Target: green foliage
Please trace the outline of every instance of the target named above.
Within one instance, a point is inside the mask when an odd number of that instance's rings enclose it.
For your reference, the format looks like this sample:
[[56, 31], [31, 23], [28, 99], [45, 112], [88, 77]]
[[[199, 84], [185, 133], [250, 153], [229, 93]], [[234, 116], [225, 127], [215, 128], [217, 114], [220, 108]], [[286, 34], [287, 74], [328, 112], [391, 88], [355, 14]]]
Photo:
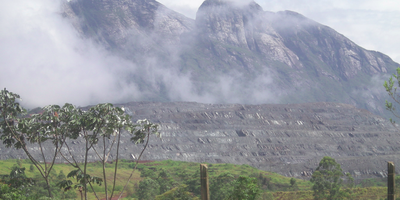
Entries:
[[298, 190], [298, 187], [297, 182], [295, 178], [291, 178], [290, 181], [290, 188], [294, 191]]
[[[365, 188], [368, 187], [385, 187], [387, 183], [386, 184], [385, 180], [379, 180], [371, 178], [367, 179], [365, 179], [360, 182], [360, 183], [356, 186]], [[397, 183], [396, 184], [397, 186]]]
[[210, 196], [211, 200], [219, 200], [227, 198], [233, 191], [234, 187], [235, 179], [234, 175], [228, 172], [225, 172], [214, 178], [210, 180], [210, 194], [213, 194], [211, 195]]
[[[1, 127], [1, 134], [0, 138], [7, 147], [13, 147], [17, 149], [22, 149], [32, 163], [38, 170], [45, 181], [49, 197], [53, 196], [51, 192], [49, 179], [55, 160], [56, 155], [59, 153], [68, 134], [76, 132], [76, 129], [71, 128], [70, 123], [70, 116], [73, 114], [69, 111], [73, 110], [73, 105], [67, 104], [61, 108], [60, 106], [54, 105], [43, 108], [43, 112], [40, 114], [34, 114], [30, 116], [25, 116], [26, 112], [25, 110], [21, 108], [17, 102], [19, 95], [13, 94], [5, 89], [0, 92], [0, 108], [2, 120], [0, 123]], [[54, 147], [54, 154], [50, 161], [46, 159], [42, 146], [42, 143], [47, 141], [51, 141]], [[27, 148], [27, 142], [37, 145], [37, 147], [40, 151], [41, 155], [36, 159]], [[23, 165], [20, 161], [17, 165]]]
[[241, 176], [233, 183], [234, 187], [232, 192], [228, 198], [226, 199], [233, 200], [254, 200], [258, 198], [261, 192], [261, 190], [258, 184], [257, 183], [257, 179], [255, 178]]
[[[146, 138], [148, 143], [149, 134], [154, 134], [158, 135], [158, 125], [150, 123], [148, 120], [139, 120], [136, 125], [131, 121], [131, 117], [125, 113], [123, 108], [115, 107], [110, 103], [96, 105], [85, 111], [68, 103], [63, 106], [51, 105], [44, 107], [39, 114], [26, 115], [26, 111], [21, 107], [17, 101], [21, 97], [5, 89], [0, 92], [0, 129], [1, 133], [0, 138], [7, 147], [13, 147], [17, 149], [22, 149], [44, 180], [45, 185], [41, 188], [47, 189], [48, 197], [55, 197], [56, 194], [52, 192], [52, 188], [55, 184], [52, 178], [53, 168], [57, 155], [61, 155], [65, 160], [75, 168], [68, 174], [68, 178], [73, 177], [76, 181], [76, 185], [70, 180], [63, 180], [58, 182], [57, 185], [65, 190], [76, 188], [83, 192], [87, 200], [87, 189], [88, 185], [104, 183], [106, 198], [108, 198], [108, 191], [105, 166], [112, 149], [116, 149], [116, 158], [114, 168], [114, 178], [110, 197], [115, 190], [116, 179], [118, 168], [118, 159], [121, 130], [125, 130], [133, 136], [129, 139], [136, 143], [144, 143]], [[89, 175], [87, 170], [88, 160], [88, 151], [94, 151], [99, 155], [96, 148], [99, 141], [103, 141], [102, 148], [102, 157], [99, 156], [103, 167], [103, 179], [101, 178]], [[79, 138], [84, 139], [85, 147], [84, 160], [82, 164], [77, 162], [74, 155], [65, 140], [75, 140]], [[40, 152], [40, 156], [34, 157], [27, 146], [27, 142], [37, 146]], [[49, 152], [45, 153], [41, 144], [46, 142], [53, 145], [53, 152]], [[68, 159], [61, 151], [64, 145], [67, 149]], [[112, 142], [112, 146], [106, 147], [106, 141]], [[21, 169], [22, 164], [20, 160], [16, 160]], [[50, 160], [45, 154], [51, 154]], [[30, 172], [34, 172], [33, 167], [30, 167]], [[114, 143], [116, 143], [117, 148], [113, 148]], [[66, 175], [60, 174], [62, 179]]]
[[15, 188], [13, 188], [6, 184], [0, 183], [0, 199], [5, 200], [25, 200], [27, 199], [21, 191]]
[[319, 165], [314, 172], [310, 181], [314, 184], [312, 188], [314, 192], [314, 198], [317, 200], [324, 199], [331, 200], [342, 199], [345, 195], [340, 189], [342, 185], [342, 181], [341, 177], [343, 176], [342, 170], [340, 166], [333, 158], [326, 156], [320, 161]]
[[189, 192], [191, 192], [197, 196], [200, 196], [200, 171], [198, 168], [194, 173], [187, 177], [186, 181], [185, 179], [185, 184], [189, 186], [187, 188]]
[[354, 179], [351, 175], [351, 174], [347, 172], [346, 174], [345, 185], [347, 188], [353, 188], [354, 186]]
[[187, 185], [182, 184], [160, 195], [157, 195], [155, 199], [156, 200], [200, 200], [191, 193], [187, 191]]
[[267, 191], [267, 192], [262, 193], [259, 199], [262, 200], [274, 200], [274, 197], [272, 192]]
[[61, 181], [61, 180], [65, 180], [67, 178], [65, 174], [64, 175], [63, 171], [62, 169], [57, 177], [57, 179]]
[[400, 187], [400, 175], [396, 175], [395, 178], [395, 185], [396, 187]]
[[[159, 172], [157, 177], [156, 174], [153, 169], [143, 169], [141, 175], [141, 177], [145, 177], [145, 179], [139, 182], [138, 195], [139, 199], [146, 199], [150, 198], [150, 194], [154, 193], [154, 196], [157, 195], [165, 193], [170, 190], [174, 188], [177, 184], [174, 179], [172, 179], [170, 175], [165, 169], [161, 168]], [[181, 190], [185, 190], [187, 186], [185, 186], [185, 187], [174, 190], [174, 192], [169, 192], [167, 196], [169, 196], [176, 192], [181, 192]], [[154, 183], [152, 187], [148, 187], [148, 185]]]
[[[383, 86], [384, 86], [386, 91], [392, 100], [397, 104], [400, 104], [400, 97], [398, 93], [397, 95], [397, 90], [399, 86], [400, 88], [400, 68], [397, 68], [396, 70], [396, 74], [393, 74], [388, 81], [385, 81]], [[395, 106], [392, 102], [386, 101], [385, 104], [386, 109], [390, 111], [392, 114], [398, 118], [400, 118], [399, 112], [398, 114], [396, 111], [396, 105]], [[394, 125], [395, 121], [392, 119], [390, 119], [390, 123], [391, 121]]]
[[11, 147], [14, 143], [15, 148], [19, 149], [22, 145], [21, 140], [21, 135], [18, 135], [12, 130], [17, 126], [16, 123], [21, 115], [23, 115], [27, 112], [19, 104], [17, 101], [20, 97], [20, 96], [9, 91], [5, 89], [0, 92], [0, 107], [1, 119], [0, 123], [1, 131], [2, 129], [0, 138], [7, 147]]
[[31, 164], [29, 168], [30, 173], [31, 172], [34, 172], [34, 168], [35, 169], [33, 165]]
[[170, 190], [176, 186], [177, 184], [174, 179], [172, 179], [169, 173], [162, 168], [159, 173], [157, 179], [157, 181], [160, 187], [160, 192], [161, 194], [166, 192]]
[[60, 182], [57, 185], [61, 188], [65, 188], [63, 189], [68, 190], [72, 188], [72, 186], [76, 189], [77, 188], [85, 188], [84, 185], [84, 184], [91, 183], [101, 186], [103, 179], [101, 178], [92, 176], [88, 174], [84, 174], [80, 169], [75, 169], [77, 170], [72, 170], [67, 176], [67, 178], [75, 178], [77, 183], [73, 186], [72, 181], [68, 180], [64, 180]]
[[[209, 168], [210, 189], [211, 199], [215, 193], [213, 182], [220, 176], [227, 173], [233, 175], [235, 181], [240, 174], [247, 174], [251, 177], [257, 178], [258, 184], [262, 190], [258, 199], [270, 200], [271, 199], [313, 199], [313, 192], [311, 189], [311, 182], [306, 180], [295, 179], [298, 186], [298, 190], [293, 192], [290, 186], [290, 178], [285, 177], [275, 173], [261, 171], [254, 168], [248, 168], [241, 165], [225, 164], [212, 164]], [[193, 163], [178, 161], [165, 160], [138, 164], [143, 169], [152, 169], [158, 176], [162, 170], [176, 183], [172, 189], [166, 192], [167, 193], [182, 185], [193, 176], [194, 180], [199, 180], [199, 175], [197, 172], [199, 168], [199, 163]], [[386, 184], [383, 179], [370, 179], [376, 186], [365, 188], [360, 188], [361, 184], [354, 188], [347, 188], [348, 181], [347, 177], [342, 177], [343, 181], [341, 189], [343, 193], [348, 193], [341, 199], [377, 199], [384, 198], [387, 192]], [[27, 198], [39, 199], [46, 195], [46, 191], [43, 187], [46, 183], [40, 183], [40, 185], [30, 187], [25, 191], [19, 192]], [[127, 199], [138, 199], [139, 183], [141, 179], [139, 173], [135, 173], [134, 180], [126, 189]], [[51, 182], [51, 190], [54, 195], [54, 199], [76, 199], [77, 195], [75, 190], [62, 191]], [[71, 165], [61, 164], [54, 165], [54, 172], [51, 173], [50, 180], [55, 183], [59, 182], [58, 178], [62, 171], [70, 171], [74, 169]], [[12, 168], [15, 164], [17, 160], [0, 160], [0, 174], [5, 174], [8, 176]], [[121, 164], [119, 166], [121, 173], [125, 174], [133, 169], [129, 167], [132, 162], [121, 160]], [[89, 163], [88, 166], [95, 174], [101, 174], [102, 167], [101, 163]], [[35, 176], [38, 182], [44, 181], [36, 170], [33, 174], [25, 170], [27, 177], [36, 181]], [[98, 193], [100, 198], [104, 197], [104, 184], [101, 186], [93, 185], [94, 190]], [[115, 191], [120, 191], [124, 182], [120, 180], [115, 187]], [[23, 167], [29, 168], [30, 162], [26, 160], [22, 160]], [[186, 186], [185, 191], [190, 193], [193, 198], [201, 196], [195, 195]], [[107, 177], [111, 180], [113, 172], [110, 169], [107, 173]], [[94, 195], [89, 188], [89, 199], [95, 199]], [[400, 190], [396, 190], [396, 196], [400, 196]], [[269, 185], [273, 186], [274, 190], [269, 190]], [[110, 192], [112, 187], [107, 187]], [[157, 178], [153, 179], [158, 183]], [[400, 180], [399, 175], [396, 180]], [[41, 191], [35, 193], [31, 191]], [[163, 195], [159, 193], [155, 195]]]
[[144, 177], [146, 177], [155, 179], [156, 177], [156, 172], [155, 174], [154, 170], [150, 169], [144, 169], [141, 171], [141, 175], [139, 176]]
[[139, 187], [138, 194], [139, 200], [150, 200], [154, 199], [157, 194], [159, 194], [160, 188], [158, 182], [150, 178], [146, 178], [139, 183]]
[[17, 189], [26, 188], [24, 187], [29, 187], [34, 184], [34, 180], [33, 180], [25, 175], [25, 168], [21, 168], [16, 165], [14, 165], [11, 169], [11, 171], [9, 175], [4, 177], [3, 181], [11, 187]]
[[[291, 190], [290, 184], [290, 178], [285, 177], [274, 173], [261, 171], [253, 167], [246, 165], [239, 165], [229, 164], [208, 164], [209, 168], [210, 198], [215, 199], [224, 199], [221, 197], [227, 197], [223, 194], [231, 194], [227, 191], [233, 191], [233, 182], [241, 175], [243, 175], [256, 178], [259, 186], [264, 191], [268, 190], [272, 192], [264, 194], [269, 198], [273, 191], [287, 191]], [[194, 194], [195, 196], [200, 197], [200, 180], [199, 163], [190, 163], [179, 161], [163, 160], [165, 161], [159, 161], [139, 164], [138, 168], [142, 168], [141, 172], [145, 174], [149, 174], [148, 170], [151, 170], [155, 174], [159, 174], [160, 171], [165, 171], [178, 185], [185, 184], [187, 191]], [[311, 188], [311, 183], [308, 181], [303, 181], [295, 180], [299, 190], [307, 190]], [[142, 177], [147, 176], [142, 174]], [[157, 180], [157, 177], [152, 179]], [[134, 195], [129, 196], [134, 198]]]
[[[56, 187], [55, 182], [59, 180], [57, 175], [53, 170], [49, 177], [51, 183], [49, 184], [50, 188], [47, 188], [47, 185], [44, 179], [38, 174], [32, 178], [28, 178], [25, 174], [25, 168], [20, 168], [15, 164], [11, 169], [10, 175], [3, 176], [4, 183], [8, 185], [8, 187], [12, 188], [11, 190], [15, 189], [19, 191], [18, 194], [22, 195], [27, 198], [32, 199], [40, 199], [48, 195], [49, 189], [53, 195], [53, 198], [62, 199], [75, 198], [76, 194], [73, 192], [64, 192]], [[25, 198], [20, 197], [23, 199]]]
[[17, 159], [17, 165], [20, 169], [22, 166], [22, 164], [21, 159]]

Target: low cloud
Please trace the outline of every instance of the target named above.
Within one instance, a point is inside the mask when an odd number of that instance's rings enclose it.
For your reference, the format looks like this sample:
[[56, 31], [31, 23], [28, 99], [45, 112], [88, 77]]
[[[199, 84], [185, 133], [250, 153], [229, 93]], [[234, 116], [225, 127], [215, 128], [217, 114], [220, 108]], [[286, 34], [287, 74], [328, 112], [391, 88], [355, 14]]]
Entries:
[[109, 101], [114, 102], [130, 98], [138, 98], [136, 86], [125, 81], [125, 68], [136, 68], [132, 63], [118, 57], [113, 56], [103, 49], [90, 41], [80, 37], [68, 21], [60, 15], [60, 1], [44, 0], [33, 1], [25, 0], [9, 1], [0, 8], [0, 53], [1, 67], [0, 86], [21, 95], [24, 105], [30, 107], [51, 104], [62, 104], [66, 102], [83, 105]]
[[[62, 17], [60, 11], [62, 1], [44, 0], [38, 0], [34, 2], [27, 0], [14, 0], [0, 8], [0, 57], [1, 63], [0, 86], [21, 95], [24, 106], [29, 107], [43, 106], [50, 104], [63, 104], [67, 102], [82, 106], [104, 102], [118, 103], [151, 99], [155, 94], [150, 91], [165, 92], [170, 101], [192, 101], [208, 103], [237, 103], [241, 102], [256, 103], [264, 102], [273, 98], [268, 86], [273, 80], [267, 72], [246, 85], [241, 85], [236, 80], [241, 79], [240, 74], [219, 77], [215, 82], [207, 85], [208, 90], [198, 92], [198, 85], [192, 81], [191, 75], [168, 67], [155, 57], [144, 57], [145, 66], [139, 66], [130, 60], [112, 54], [91, 40], [82, 38], [68, 20]], [[170, 55], [170, 60], [178, 60], [180, 49], [169, 46], [166, 51], [175, 53]], [[140, 86], [138, 79], [142, 79], [145, 84]]]
[[[386, 74], [382, 74], [378, 75], [375, 75], [371, 77], [369, 81], [365, 84], [363, 88], [358, 88], [351, 93], [355, 96], [360, 96], [363, 98], [367, 108], [370, 110], [376, 110], [382, 113], [386, 113], [386, 115], [390, 112], [386, 111], [385, 112], [385, 107], [384, 102], [390, 98], [386, 91], [385, 90], [383, 85], [385, 81], [389, 81], [390, 75]], [[377, 102], [382, 102], [379, 104], [375, 103]]]

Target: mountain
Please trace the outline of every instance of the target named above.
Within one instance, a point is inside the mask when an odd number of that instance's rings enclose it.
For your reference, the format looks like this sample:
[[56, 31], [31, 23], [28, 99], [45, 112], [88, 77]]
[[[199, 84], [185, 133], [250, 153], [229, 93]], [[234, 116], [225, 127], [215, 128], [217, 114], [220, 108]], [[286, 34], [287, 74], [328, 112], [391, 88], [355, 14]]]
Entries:
[[[130, 42], [142, 42], [136, 41], [134, 37], [139, 38], [158, 39], [154, 41], [149, 40], [141, 41], [148, 43], [141, 47], [146, 49], [145, 46], [151, 46], [155, 45], [159, 42], [170, 44], [175, 44], [180, 42], [180, 35], [186, 32], [193, 30], [193, 20], [170, 10], [161, 4], [155, 1], [139, 0], [140, 1], [124, 0], [119, 1], [111, 0], [98, 1], [90, 0], [81, 0], [77, 1], [72, 1], [63, 5], [63, 12], [64, 16], [70, 18], [78, 32], [87, 37], [93, 38], [109, 49], [117, 48], [118, 49], [129, 48]], [[151, 37], [152, 33], [156, 36]], [[163, 37], [156, 37], [162, 35]]]
[[[265, 11], [256, 3], [252, 1], [206, 0], [200, 7], [194, 20], [171, 10], [154, 0], [76, 0], [63, 3], [62, 15], [71, 22], [80, 36], [93, 41], [112, 55], [132, 63], [133, 70], [126, 70], [126, 84], [135, 84], [143, 95], [130, 101], [152, 101], [160, 103], [137, 103], [121, 104], [134, 119], [146, 118], [161, 125], [162, 140], [153, 139], [144, 157], [149, 160], [170, 159], [213, 163], [217, 162], [246, 163], [264, 170], [274, 171], [288, 176], [309, 177], [321, 158], [327, 155], [335, 158], [345, 170], [360, 178], [375, 176], [385, 177], [386, 161], [399, 159], [398, 136], [395, 128], [383, 118], [375, 114], [386, 115], [384, 107], [385, 91], [382, 86], [384, 80], [400, 65], [382, 53], [364, 49], [331, 28], [291, 11], [273, 12]], [[124, 142], [122, 158], [131, 158], [130, 154], [140, 149], [129, 142]], [[0, 158], [21, 157], [19, 153], [4, 151]], [[76, 151], [80, 152], [81, 146], [78, 142], [73, 144]], [[181, 101], [195, 101], [204, 103], [185, 103]]]
[[[386, 161], [399, 160], [399, 136], [396, 128], [379, 115], [385, 115], [384, 108], [385, 92], [382, 86], [383, 82], [399, 65], [382, 53], [364, 49], [331, 28], [291, 11], [273, 12], [265, 11], [254, 1], [206, 0], [199, 8], [196, 19], [190, 19], [153, 0], [70, 0], [62, 5], [62, 15], [71, 22], [81, 37], [94, 41], [98, 48], [105, 50], [111, 55], [132, 64], [122, 66], [135, 69], [123, 71], [126, 84], [135, 84], [143, 95], [130, 101], [148, 101], [121, 104], [134, 119], [148, 119], [161, 125], [162, 139], [153, 138], [143, 158], [147, 160], [170, 159], [212, 163], [225, 162], [241, 164], [246, 163], [264, 170], [274, 171], [289, 176], [308, 178], [323, 156], [332, 156], [341, 164], [343, 169], [360, 178], [375, 176], [386, 177]], [[141, 149], [131, 143], [126, 135], [122, 140], [122, 158], [129, 159]], [[0, 159], [15, 158], [24, 158], [23, 152], [11, 150], [1, 145]], [[77, 153], [83, 152], [82, 140], [70, 144]], [[36, 156], [39, 152], [36, 148], [31, 148]]]
[[137, 85], [146, 95], [140, 99], [133, 100], [172, 101], [194, 101], [218, 103], [243, 103], [248, 104], [273, 103], [337, 102], [350, 104], [381, 115], [386, 115], [384, 107], [385, 94], [382, 85], [384, 79], [400, 65], [381, 53], [364, 49], [334, 30], [292, 11], [273, 12], [265, 11], [256, 3], [252, 1], [240, 4], [226, 0], [207, 0], [200, 6], [195, 21], [171, 10], [154, 0], [106, 0], [102, 1], [86, 0], [78, 0], [65, 3], [63, 7], [63, 15], [71, 21], [82, 36], [93, 40], [114, 54], [129, 60], [141, 69], [140, 74], [136, 71], [129, 74], [127, 81]]

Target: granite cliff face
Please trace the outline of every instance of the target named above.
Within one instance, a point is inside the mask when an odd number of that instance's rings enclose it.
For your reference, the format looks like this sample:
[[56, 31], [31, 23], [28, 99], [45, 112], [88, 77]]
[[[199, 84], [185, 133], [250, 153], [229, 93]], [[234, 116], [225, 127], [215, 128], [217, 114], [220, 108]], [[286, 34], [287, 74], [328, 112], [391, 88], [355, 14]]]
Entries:
[[259, 54], [270, 60], [281, 62], [293, 68], [301, 68], [303, 67], [296, 55], [283, 44], [283, 39], [264, 18], [264, 12], [260, 6], [254, 2], [241, 6], [224, 1], [207, 0], [203, 3], [197, 12], [196, 25], [198, 32], [198, 37], [202, 41], [211, 44], [210, 49], [213, 56], [221, 57], [229, 60], [229, 56], [234, 63], [236, 61], [238, 65], [242, 65], [249, 70], [255, 70], [251, 60], [245, 58], [246, 55], [241, 55], [240, 52], [236, 52], [226, 46], [240, 48], [241, 51], [248, 51], [255, 54]]
[[[329, 73], [338, 72], [337, 77], [332, 74], [331, 77], [334, 79], [340, 79], [347, 80], [355, 77], [360, 73], [364, 73], [371, 75], [382, 73], [386, 73], [390, 66], [390, 58], [381, 53], [372, 51], [368, 51], [360, 47], [336, 31], [326, 26], [317, 23], [297, 13], [289, 11], [275, 13], [268, 13], [267, 16], [275, 30], [285, 39], [285, 46], [292, 50], [297, 55], [299, 55], [302, 62], [313, 61], [307, 65], [317, 68], [317, 66], [323, 64], [329, 66]], [[318, 73], [326, 76], [327, 72], [323, 73], [323, 69], [319, 69]]]
[[132, 37], [153, 39], [156, 38], [157, 40], [145, 40], [150, 43], [142, 46], [153, 46], [160, 42], [167, 44], [176, 44], [180, 42], [180, 35], [193, 29], [193, 20], [171, 10], [156, 1], [147, 1], [141, 0], [137, 1], [127, 0], [118, 1], [112, 0], [99, 1], [87, 0], [78, 0], [80, 1], [71, 2], [63, 6], [65, 16], [74, 20], [74, 24], [78, 31], [86, 36], [94, 38], [110, 49], [115, 48], [125, 48], [132, 43]]
[[[253, 104], [270, 103], [333, 102], [345, 103], [369, 110], [377, 114], [385, 114], [384, 103], [384, 91], [381, 87], [382, 78], [393, 72], [400, 65], [394, 62], [387, 56], [381, 53], [364, 49], [334, 30], [294, 12], [286, 11], [276, 13], [265, 11], [256, 3], [252, 1], [238, 4], [227, 0], [206, 0], [199, 9], [195, 20], [186, 17], [167, 8], [155, 0], [125, 0], [121, 1], [109, 0], [102, 1], [78, 0], [63, 4], [64, 15], [72, 21], [79, 32], [85, 37], [94, 39], [115, 54], [123, 57], [142, 67], [146, 73], [133, 73], [130, 80], [149, 95], [140, 100], [173, 101], [185, 100], [198, 101], [212, 97], [209, 101], [216, 103], [248, 103]], [[161, 69], [175, 72], [171, 77], [187, 77], [192, 96], [199, 96], [204, 98], [187, 97], [170, 93], [179, 89], [162, 75], [151, 77], [151, 70]]]

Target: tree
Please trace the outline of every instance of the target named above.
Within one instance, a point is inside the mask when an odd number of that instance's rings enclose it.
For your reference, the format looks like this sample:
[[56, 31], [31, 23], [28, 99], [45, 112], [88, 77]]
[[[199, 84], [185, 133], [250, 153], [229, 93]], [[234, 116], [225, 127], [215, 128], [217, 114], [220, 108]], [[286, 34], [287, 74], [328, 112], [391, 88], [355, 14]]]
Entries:
[[34, 167], [31, 163], [29, 170], [30, 172], [34, 172]]
[[187, 177], [186, 177], [185, 181], [185, 185], [187, 185], [187, 190], [192, 193], [196, 196], [200, 196], [201, 195], [200, 191], [201, 193], [200, 175], [200, 169], [197, 169], [195, 172]]
[[211, 179], [210, 188], [210, 196], [211, 200], [219, 200], [227, 198], [233, 191], [234, 187], [235, 179], [234, 175], [228, 172], [221, 174], [215, 178]]
[[[123, 108], [115, 107], [111, 104], [99, 104], [86, 111], [67, 103], [63, 106], [53, 105], [47, 106], [43, 108], [40, 114], [27, 115], [26, 110], [22, 108], [18, 102], [20, 96], [5, 89], [0, 92], [0, 113], [1, 117], [0, 122], [0, 138], [7, 147], [13, 147], [17, 149], [22, 149], [45, 181], [43, 188], [47, 189], [48, 197], [53, 197], [50, 185], [50, 178], [56, 158], [60, 156], [76, 169], [67, 174], [67, 178], [76, 178], [76, 185], [70, 180], [64, 180], [57, 185], [66, 190], [73, 188], [77, 188], [83, 194], [81, 198], [87, 199], [88, 185], [98, 199], [99, 199], [91, 184], [97, 184], [101, 185], [104, 181], [104, 188], [106, 195], [106, 199], [111, 199], [115, 190], [116, 179], [118, 168], [120, 137], [123, 131], [132, 135], [131, 140], [136, 143], [145, 143], [134, 168], [124, 188], [119, 195], [120, 198], [131, 178], [142, 155], [148, 144], [150, 135], [155, 134], [159, 136], [158, 131], [158, 125], [153, 124], [146, 120], [139, 120], [136, 124], [131, 121], [131, 117], [125, 113]], [[103, 178], [91, 176], [87, 172], [87, 168], [89, 151], [94, 151], [103, 165]], [[105, 164], [112, 152], [116, 158], [115, 161], [111, 194], [108, 197], [108, 192], [107, 181], [105, 171]], [[73, 153], [68, 145], [67, 141], [76, 140], [81, 137], [84, 141], [85, 153], [84, 151], [83, 161], [79, 161]], [[39, 149], [41, 156], [35, 157], [27, 146], [28, 142], [35, 146]], [[53, 151], [43, 150], [43, 146], [45, 143], [53, 145]], [[117, 148], [113, 148], [115, 144]]]
[[138, 194], [139, 200], [151, 200], [156, 198], [154, 197], [158, 194], [159, 194], [160, 187], [157, 181], [154, 180], [150, 178], [145, 178], [144, 180], [140, 181], [139, 186]]
[[[49, 198], [53, 196], [50, 189], [49, 177], [54, 165], [56, 158], [65, 142], [66, 134], [75, 131], [68, 129], [70, 128], [69, 123], [73, 114], [74, 107], [68, 103], [62, 108], [56, 105], [46, 106], [41, 114], [37, 114], [30, 116], [26, 115], [26, 110], [21, 107], [17, 100], [21, 97], [18, 95], [5, 89], [0, 92], [0, 111], [1, 117], [0, 126], [1, 134], [0, 138], [7, 147], [13, 147], [17, 149], [22, 149], [32, 163], [38, 170], [40, 174], [46, 182], [46, 186]], [[28, 142], [36, 145], [40, 151], [41, 155], [40, 157], [34, 157], [27, 145]], [[46, 155], [43, 149], [43, 143], [47, 141], [54, 145], [53, 152]], [[51, 160], [46, 159], [50, 156]]]
[[[46, 196], [48, 190], [46, 182], [41, 176], [37, 174], [32, 178], [35, 180], [35, 184], [28, 188], [25, 189], [27, 189], [26, 194], [27, 194], [32, 197], [35, 197], [39, 199]], [[63, 192], [56, 184], [59, 180], [57, 176], [56, 170], [52, 170], [49, 176], [49, 188], [52, 194], [52, 199], [65, 199], [61, 196], [63, 196]], [[67, 191], [70, 193], [73, 192], [73, 195], [76, 196], [75, 192], [71, 191]]]
[[155, 170], [144, 168], [141, 172], [140, 178], [141, 177], [146, 177], [154, 179], [158, 177], [157, 176], [155, 172], [153, 171]]
[[21, 159], [17, 159], [17, 164], [19, 168], [22, 168], [22, 164]]
[[[398, 87], [400, 87], [400, 68], [397, 68], [396, 70], [396, 74], [394, 74], [390, 77], [388, 81], [385, 81], [383, 86], [384, 86], [386, 91], [391, 99], [397, 104], [400, 104], [400, 96], [397, 92]], [[386, 109], [392, 113], [395, 117], [400, 118], [400, 113], [398, 113], [396, 109], [397, 109], [396, 105], [391, 102], [386, 100], [385, 105]], [[394, 120], [390, 118], [390, 121], [394, 126], [395, 122]]]
[[25, 168], [22, 168], [16, 165], [14, 165], [11, 169], [11, 171], [9, 175], [5, 177], [4, 183], [8, 184], [11, 187], [16, 189], [20, 189], [32, 186], [34, 183], [34, 181], [30, 178], [27, 177], [25, 173]]
[[57, 179], [61, 181], [66, 179], [66, 177], [64, 173], [63, 174], [63, 170], [61, 170], [58, 175], [57, 178]]
[[162, 194], [170, 190], [176, 186], [176, 182], [172, 179], [165, 169], [161, 169], [158, 175], [157, 180], [158, 183], [160, 187], [160, 192], [158, 193]]
[[296, 190], [298, 190], [298, 185], [297, 187], [296, 179], [295, 178], [291, 178], [290, 181], [290, 188], [295, 191]]
[[21, 191], [17, 189], [13, 188], [6, 184], [0, 183], [0, 199], [5, 200], [25, 200], [27, 199]]
[[342, 183], [342, 179], [343, 173], [340, 164], [336, 163], [336, 162], [332, 157], [325, 156], [320, 162], [318, 167], [317, 167], [315, 172], [314, 172], [310, 181], [314, 184], [312, 188], [314, 192], [314, 198], [317, 200], [325, 199], [330, 200], [335, 200], [342, 199], [344, 194], [340, 190]]
[[252, 177], [240, 176], [234, 183], [234, 188], [231, 194], [227, 199], [232, 200], [254, 200], [258, 198], [261, 192], [261, 190], [257, 182], [257, 179]]

